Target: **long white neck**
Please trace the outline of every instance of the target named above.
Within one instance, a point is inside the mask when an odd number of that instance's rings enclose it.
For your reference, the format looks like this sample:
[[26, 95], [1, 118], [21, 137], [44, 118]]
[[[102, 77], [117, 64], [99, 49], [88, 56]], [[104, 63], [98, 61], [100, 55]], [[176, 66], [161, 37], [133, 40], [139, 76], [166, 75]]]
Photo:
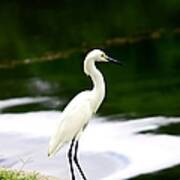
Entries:
[[93, 84], [92, 94], [93, 100], [92, 105], [94, 109], [94, 111], [95, 113], [101, 104], [105, 96], [105, 82], [103, 76], [100, 71], [96, 68], [95, 63], [96, 62], [91, 59], [85, 59], [84, 65], [84, 69], [85, 73], [91, 77]]

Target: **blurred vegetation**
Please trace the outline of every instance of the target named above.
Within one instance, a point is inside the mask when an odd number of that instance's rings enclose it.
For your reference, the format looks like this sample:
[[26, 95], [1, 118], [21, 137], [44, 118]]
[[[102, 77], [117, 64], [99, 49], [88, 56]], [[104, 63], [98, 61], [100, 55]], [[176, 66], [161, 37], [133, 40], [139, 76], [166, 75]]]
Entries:
[[67, 0], [42, 2], [43, 1], [21, 1], [13, 0], [11, 1], [0, 1], [0, 8], [0, 59], [20, 59], [32, 57], [40, 55], [47, 51], [58, 51], [63, 49], [67, 49], [75, 47], [90, 46], [94, 46], [105, 41], [105, 40], [117, 37], [126, 37], [160, 29], [167, 29], [170, 33], [180, 25], [179, 19], [180, 15], [180, 1], [176, 0], [160, 0], [148, 2], [143, 0], [129, 1], [122, 0], [120, 1], [83, 1], [81, 0], [77, 1]]
[[38, 180], [38, 175], [37, 173], [33, 173], [29, 174], [31, 173], [26, 173], [22, 171], [15, 171], [3, 169], [1, 169], [0, 172], [0, 180]]
[[[46, 2], [38, 1], [0, 1], [0, 63], [0, 99], [25, 96], [57, 96], [64, 100], [61, 105], [56, 107], [58, 109], [63, 109], [68, 100], [81, 90], [90, 86], [86, 77], [82, 74], [81, 69], [82, 61], [88, 49], [97, 47], [103, 49], [110, 55], [125, 62], [122, 68], [112, 66], [102, 65], [106, 79], [108, 92], [106, 101], [99, 112], [103, 114], [121, 114], [127, 117], [152, 116], [155, 115], [180, 116], [180, 75], [179, 71], [180, 67], [180, 1], [176, 0], [154, 0], [150, 2], [140, 0], [132, 1], [127, 1], [123, 0], [119, 1], [75, 1], [67, 0]], [[22, 107], [7, 110], [10, 111], [25, 111]], [[46, 108], [37, 106], [32, 109]], [[39, 86], [45, 86], [50, 87], [44, 89]], [[31, 110], [30, 106], [25, 108], [27, 110]]]

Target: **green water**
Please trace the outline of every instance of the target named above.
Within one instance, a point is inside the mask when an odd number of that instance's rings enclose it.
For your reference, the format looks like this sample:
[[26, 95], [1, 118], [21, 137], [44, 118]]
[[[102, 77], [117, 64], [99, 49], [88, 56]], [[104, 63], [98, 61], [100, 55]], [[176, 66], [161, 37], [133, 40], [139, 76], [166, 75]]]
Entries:
[[[157, 40], [148, 39], [134, 44], [116, 45], [111, 45], [111, 47], [104, 48], [107, 53], [111, 56], [121, 60], [124, 64], [122, 67], [113, 65], [103, 64], [98, 65], [105, 77], [107, 85], [107, 94], [106, 99], [99, 112], [100, 114], [105, 115], [118, 114], [127, 117], [136, 117], [162, 115], [167, 116], [178, 116], [180, 107], [179, 98], [180, 100], [180, 78], [179, 67], [180, 69], [179, 56], [180, 58], [178, 36], [174, 37], [173, 41], [167, 34], [167, 37], [163, 37]], [[7, 98], [27, 96], [51, 96], [63, 99], [63, 103], [57, 107], [52, 107], [56, 109], [62, 109], [67, 102], [77, 93], [85, 89], [92, 88], [92, 85], [89, 78], [85, 76], [82, 71], [83, 59], [85, 57], [85, 53], [80, 51], [78, 52], [74, 52], [67, 58], [63, 58], [52, 61], [39, 62], [26, 65], [18, 65], [12, 68], [1, 69], [0, 74], [0, 79], [1, 99]], [[10, 109], [7, 111], [20, 111], [21, 107]], [[42, 85], [44, 87], [38, 87]]]

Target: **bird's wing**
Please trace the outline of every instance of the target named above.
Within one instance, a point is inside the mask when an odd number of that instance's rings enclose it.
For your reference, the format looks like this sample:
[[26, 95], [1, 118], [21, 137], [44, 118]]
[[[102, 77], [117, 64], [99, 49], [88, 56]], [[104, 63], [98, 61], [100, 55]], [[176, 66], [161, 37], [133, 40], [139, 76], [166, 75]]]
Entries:
[[83, 127], [85, 126], [92, 115], [92, 111], [90, 105], [90, 103], [87, 97], [89, 96], [84, 96], [84, 94], [80, 95], [74, 98], [67, 106], [62, 114], [60, 123], [58, 125], [54, 135], [52, 137], [50, 141], [49, 146], [48, 155], [51, 156], [55, 154], [64, 144], [65, 143], [73, 139], [78, 133], [82, 131]]

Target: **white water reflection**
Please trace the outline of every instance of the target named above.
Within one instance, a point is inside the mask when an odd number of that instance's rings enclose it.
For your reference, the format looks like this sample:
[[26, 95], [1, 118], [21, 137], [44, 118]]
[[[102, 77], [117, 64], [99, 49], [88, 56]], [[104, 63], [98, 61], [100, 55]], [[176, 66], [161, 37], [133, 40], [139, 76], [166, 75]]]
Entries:
[[62, 104], [64, 102], [60, 101], [57, 97], [23, 97], [21, 98], [16, 98], [10, 99], [0, 100], [0, 111], [4, 110], [4, 109], [16, 106], [19, 106], [33, 104], [41, 104], [52, 107], [56, 107]]
[[[137, 134], [142, 131], [152, 130], [171, 123], [180, 123], [180, 118], [171, 118], [157, 117], [125, 121], [112, 121], [114, 122], [104, 121], [107, 119], [103, 118], [96, 118], [89, 124], [80, 141], [80, 158], [85, 171], [89, 179], [97, 180], [101, 179], [112, 180], [126, 179], [141, 174], [155, 171], [175, 165], [180, 163], [180, 137], [170, 135], [152, 134]], [[0, 114], [0, 166], [16, 168], [20, 168], [24, 165], [22, 161], [26, 162], [23, 168], [26, 169], [39, 171], [45, 174], [52, 175], [66, 179], [69, 177], [67, 160], [66, 159], [66, 145], [53, 159], [48, 159], [47, 154], [48, 141], [51, 134], [60, 118], [61, 114], [60, 112], [52, 111], [47, 111], [45, 112], [34, 112], [14, 114]]]
[[42, 103], [50, 100], [52, 98], [46, 97], [24, 97], [20, 98], [16, 98], [12, 99], [1, 100], [0, 103], [0, 110], [11, 107], [21, 105], [31, 104], [38, 103]]

